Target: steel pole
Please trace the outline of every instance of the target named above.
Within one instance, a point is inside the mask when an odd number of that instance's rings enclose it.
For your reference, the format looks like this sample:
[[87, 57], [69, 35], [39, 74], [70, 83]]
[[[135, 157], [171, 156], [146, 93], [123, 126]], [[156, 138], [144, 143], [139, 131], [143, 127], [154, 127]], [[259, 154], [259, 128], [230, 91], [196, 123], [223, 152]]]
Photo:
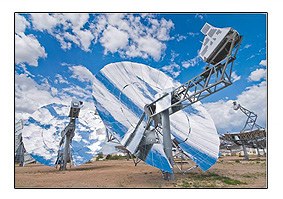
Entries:
[[249, 160], [249, 159], [246, 148], [245, 144], [242, 144], [244, 155], [245, 159], [248, 160]]
[[67, 163], [69, 155], [68, 156], [69, 152], [70, 139], [70, 135], [68, 134], [66, 134], [64, 140], [65, 138], [64, 142], [64, 146], [63, 157], [63, 165], [62, 170], [66, 170]]
[[22, 143], [20, 146], [20, 162], [19, 166], [22, 167], [24, 166], [24, 146]]
[[[169, 161], [173, 168], [174, 168], [173, 166], [174, 164], [172, 152], [172, 143], [170, 129], [170, 122], [169, 115], [169, 111], [168, 109], [162, 112], [161, 111], [162, 125], [163, 141], [164, 151]], [[165, 172], [165, 178], [168, 180], [174, 180], [174, 173]]]
[[257, 156], [260, 157], [261, 156], [260, 153], [258, 146], [258, 143], [256, 147], [257, 151]]
[[231, 157], [233, 154], [233, 152], [231, 148], [230, 151]]

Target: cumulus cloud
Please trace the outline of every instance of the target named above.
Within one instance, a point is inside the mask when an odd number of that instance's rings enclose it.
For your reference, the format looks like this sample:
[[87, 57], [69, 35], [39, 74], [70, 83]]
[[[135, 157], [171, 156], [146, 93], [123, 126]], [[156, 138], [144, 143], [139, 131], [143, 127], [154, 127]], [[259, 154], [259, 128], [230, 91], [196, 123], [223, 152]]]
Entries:
[[[72, 76], [79, 78], [75, 75], [82, 75], [80, 81], [83, 81], [85, 83], [82, 83], [78, 86], [62, 77], [60, 74], [56, 74], [55, 77], [54, 86], [52, 86], [51, 82], [46, 78], [44, 78], [38, 75], [38, 82], [28, 76], [27, 74], [15, 74], [15, 108], [16, 120], [23, 119], [27, 119], [29, 116], [31, 114], [39, 108], [45, 105], [52, 103], [57, 103], [62, 104], [69, 105], [72, 99], [75, 98], [83, 101], [85, 106], [92, 103], [91, 91], [92, 92], [91, 86], [87, 83], [88, 75], [88, 71], [86, 71], [80, 67], [72, 67], [75, 69], [73, 71], [69, 71], [73, 74], [68, 74], [68, 77], [73, 78]], [[61, 83], [59, 87], [55, 87], [57, 83]]]
[[57, 26], [56, 25], [60, 23], [57, 18], [52, 15], [51, 15], [47, 13], [32, 13], [31, 16], [31, 20], [34, 28], [38, 30], [43, 32], [44, 31], [49, 31], [47, 32], [52, 33], [53, 29]]
[[28, 76], [33, 77], [35, 77], [35, 75], [31, 74], [27, 69], [25, 64], [21, 63], [22, 64], [18, 64], [16, 67], [16, 69], [17, 69], [21, 72], [22, 72]]
[[248, 77], [249, 81], [260, 81], [261, 79], [265, 79], [266, 77], [266, 69], [259, 68], [261, 69], [256, 69], [256, 70], [251, 72], [250, 76]]
[[259, 65], [266, 66], [267, 66], [267, 60], [261, 60], [261, 63], [260, 61]]
[[29, 27], [30, 27], [30, 23], [25, 19], [25, 17], [18, 14], [15, 14], [15, 32], [19, 34], [19, 33], [23, 32], [24, 33], [26, 28]]
[[75, 78], [82, 82], [92, 82], [94, 77], [92, 73], [85, 67], [81, 65], [76, 65], [78, 66], [70, 66], [69, 69], [72, 73], [72, 78]]
[[241, 79], [241, 76], [238, 76], [234, 70], [231, 75], [231, 76], [233, 83]]
[[90, 48], [91, 42], [94, 38], [94, 37], [91, 32], [92, 31], [86, 30], [74, 29], [73, 31], [77, 37], [80, 44], [78, 45], [85, 51], [90, 51], [89, 46]]
[[114, 53], [118, 51], [118, 49], [123, 49], [127, 46], [129, 37], [127, 33], [116, 28], [112, 26], [108, 26], [108, 28], [104, 31], [100, 40], [100, 41], [102, 45], [105, 49], [105, 53], [106, 55], [109, 50], [112, 53]]
[[160, 60], [161, 56], [164, 52], [166, 48], [166, 44], [163, 42], [170, 40], [170, 32], [174, 27], [174, 23], [170, 20], [166, 21], [163, 17], [160, 21], [156, 19], [151, 15], [144, 16], [144, 20], [143, 23], [140, 16], [135, 16], [131, 14], [108, 14], [98, 16], [95, 24], [92, 24], [91, 29], [96, 38], [96, 42], [100, 36], [99, 40], [105, 49], [105, 53], [109, 52], [114, 53], [118, 52], [122, 57], [138, 57], [147, 58], [151, 57], [156, 61]]
[[56, 79], [54, 81], [55, 84], [60, 83], [61, 84], [65, 84], [63, 83], [68, 84], [69, 84], [69, 82], [59, 74], [56, 74], [55, 77]]
[[24, 69], [25, 73], [28, 74], [28, 72], [25, 67], [24, 63], [27, 63], [32, 66], [38, 66], [38, 59], [41, 58], [45, 58], [47, 57], [47, 53], [45, 52], [45, 48], [41, 45], [37, 39], [33, 34], [25, 35], [25, 32], [26, 28], [30, 27], [30, 24], [23, 15], [15, 14], [15, 62]]
[[198, 54], [197, 56], [193, 58], [186, 61], [183, 61], [182, 64], [183, 67], [186, 68], [192, 67], [198, 65], [201, 60], [200, 56]]
[[52, 93], [56, 92], [56, 89], [51, 87], [47, 88], [46, 86], [42, 85], [39, 84], [25, 74], [16, 74], [15, 77], [15, 107], [16, 115], [19, 116], [23, 114], [30, 114], [42, 106], [46, 105], [50, 103], [59, 102], [60, 100], [52, 95]]
[[45, 58], [47, 57], [47, 53], [45, 52], [45, 48], [42, 46], [41, 45], [35, 36], [31, 34], [29, 35], [25, 35], [25, 34], [21, 32], [21, 33], [15, 35], [15, 60], [16, 64], [25, 63], [27, 63], [32, 66], [38, 66], [38, 59], [41, 58]]
[[[223, 99], [219, 101], [210, 103], [205, 103], [204, 105], [212, 117], [218, 130], [220, 133], [233, 132], [239, 132], [243, 127], [247, 119], [247, 117], [240, 111], [234, 111], [232, 108], [232, 104], [233, 100], [224, 101]], [[257, 123], [265, 128], [266, 122], [266, 98], [267, 94], [266, 81], [264, 81], [259, 84], [248, 87], [241, 94], [237, 96], [236, 101], [249, 110], [255, 112], [258, 116]]]
[[149, 55], [156, 61], [158, 61], [160, 58], [163, 50], [164, 52], [165, 48], [165, 44], [164, 44], [157, 40], [149, 36], [145, 36], [147, 37], [142, 37], [138, 39], [137, 38], [138, 50]]
[[175, 63], [171, 63], [170, 65], [165, 66], [161, 68], [162, 70], [167, 72], [171, 74], [174, 78], [178, 77], [181, 71], [180, 72], [180, 67], [179, 65]]
[[104, 48], [104, 54], [113, 53], [111, 54], [118, 53], [121, 57], [126, 58], [140, 57], [145, 58], [151, 58], [156, 61], [160, 60], [165, 51], [166, 47], [165, 42], [171, 39], [170, 32], [174, 27], [174, 23], [170, 20], [162, 19], [156, 19], [154, 15], [121, 14], [107, 14], [93, 15], [94, 19], [89, 20], [90, 18], [89, 14], [82, 14], [58, 13], [54, 14], [40, 13], [33, 13], [31, 17], [33, 28], [39, 31], [46, 31], [57, 39], [60, 43], [63, 50], [70, 50], [73, 44], [78, 46], [85, 51], [90, 51], [91, 43], [95, 44], [99, 41]]
[[89, 48], [94, 37], [91, 31], [84, 28], [84, 25], [88, 22], [89, 14], [84, 13], [80, 14], [76, 13], [76, 14], [65, 13], [61, 14], [57, 13], [56, 14], [40, 13], [31, 13], [31, 19], [34, 29], [41, 31], [46, 31], [57, 39], [60, 43], [62, 49], [66, 50], [71, 48], [72, 42], [79, 46], [82, 50], [86, 51], [90, 51]]

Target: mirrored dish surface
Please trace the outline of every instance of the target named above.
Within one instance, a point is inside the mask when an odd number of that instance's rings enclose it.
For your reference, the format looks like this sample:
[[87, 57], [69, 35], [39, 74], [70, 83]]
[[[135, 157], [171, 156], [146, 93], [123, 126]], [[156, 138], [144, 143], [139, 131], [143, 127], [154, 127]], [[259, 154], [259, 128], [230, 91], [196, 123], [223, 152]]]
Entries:
[[[100, 116], [109, 132], [128, 149], [132, 154], [136, 149], [137, 145], [142, 142], [142, 130], [137, 132], [132, 138], [132, 142], [130, 144], [125, 141], [129, 138], [137, 125], [144, 111], [144, 106], [154, 101], [159, 93], [180, 86], [180, 84], [164, 73], [158, 70], [143, 64], [128, 62], [120, 62], [106, 65], [100, 72], [95, 75], [93, 86], [93, 97], [95, 105]], [[218, 159], [220, 141], [213, 121], [208, 113], [199, 101], [191, 106], [185, 109], [170, 115], [170, 126], [172, 135], [172, 139], [176, 139], [180, 143], [179, 145], [185, 152], [201, 169], [206, 170], [210, 168]], [[164, 171], [172, 172], [172, 168], [164, 152], [162, 142], [162, 134], [159, 135], [158, 143], [151, 144], [143, 161]], [[143, 119], [140, 126], [145, 126], [145, 119]]]
[[[70, 110], [70, 106], [52, 103], [39, 109], [32, 114], [25, 123], [22, 132], [23, 141], [26, 149], [37, 162], [50, 166], [54, 166], [57, 158], [59, 147], [59, 143], [61, 139], [61, 132], [70, 121], [68, 114]], [[80, 112], [79, 118], [76, 121], [75, 135], [71, 144], [71, 150], [73, 165], [76, 166], [83, 164], [91, 159], [100, 152], [105, 140], [106, 136], [105, 128], [100, 118], [93, 109], [87, 107], [83, 107]]]

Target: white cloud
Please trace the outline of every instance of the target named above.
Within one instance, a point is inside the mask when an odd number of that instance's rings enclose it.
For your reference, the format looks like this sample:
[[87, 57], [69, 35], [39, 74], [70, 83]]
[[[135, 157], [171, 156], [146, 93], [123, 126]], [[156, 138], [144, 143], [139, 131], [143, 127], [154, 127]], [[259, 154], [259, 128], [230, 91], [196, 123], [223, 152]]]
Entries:
[[157, 39], [161, 41], [166, 41], [170, 39], [170, 35], [169, 37], [170, 31], [173, 27], [174, 29], [174, 23], [170, 20], [168, 21], [163, 18], [162, 18], [160, 23], [159, 21], [159, 25], [157, 29], [158, 29], [157, 34]]
[[175, 37], [178, 42], [182, 41], [183, 40], [187, 39], [187, 37], [182, 35], [177, 34]]
[[35, 29], [41, 31], [46, 31], [56, 38], [60, 43], [62, 49], [67, 50], [71, 49], [73, 43], [85, 51], [90, 51], [90, 47], [92, 43], [95, 44], [99, 41], [104, 48], [104, 53], [119, 53], [120, 56], [124, 58], [140, 57], [145, 58], [152, 58], [156, 61], [160, 60], [161, 56], [165, 52], [166, 46], [165, 42], [171, 39], [170, 32], [174, 27], [174, 23], [170, 20], [162, 19], [156, 19], [154, 15], [144, 15], [141, 17], [137, 15], [129, 14], [109, 14], [95, 15], [93, 20], [89, 22], [89, 14], [71, 14], [67, 13], [63, 14], [49, 14], [37, 13], [35, 14], [31, 14], [32, 24]]
[[105, 54], [109, 51], [112, 53], [114, 53], [118, 51], [119, 49], [123, 49], [127, 46], [129, 37], [127, 33], [116, 28], [112, 26], [108, 26], [108, 28], [104, 31], [102, 36], [100, 39], [100, 41], [102, 45], [105, 49]]
[[81, 65], [77, 65], [79, 66], [70, 66], [69, 69], [72, 73], [71, 77], [74, 78], [75, 78], [82, 82], [92, 82], [94, 77], [92, 73], [85, 67]]
[[69, 84], [69, 83], [66, 79], [65, 81], [65, 77], [64, 79], [60, 74], [56, 74], [55, 77], [57, 78], [53, 81], [57, 84], [57, 83], [64, 84], [62, 83]]
[[187, 34], [193, 37], [197, 36], [198, 34], [199, 36], [199, 33], [189, 32]]
[[89, 48], [91, 44], [91, 42], [94, 38], [94, 37], [91, 32], [92, 31], [86, 30], [74, 29], [73, 31], [77, 37], [77, 38], [80, 43], [79, 47], [80, 46], [84, 51], [90, 51]]
[[34, 35], [30, 34], [31, 35], [25, 35], [24, 33], [20, 33], [15, 35], [15, 60], [16, 64], [25, 63], [27, 63], [32, 66], [38, 66], [38, 59], [41, 58], [45, 58], [47, 57], [47, 53], [45, 52], [45, 48], [42, 46], [41, 45]]
[[265, 79], [266, 77], [266, 69], [263, 69], [261, 68], [259, 69], [254, 70], [256, 71], [252, 71], [248, 79], [250, 80], [248, 81], [260, 81], [261, 79]]
[[[234, 111], [232, 108], [232, 104], [233, 100], [225, 101], [221, 100], [216, 102], [210, 103], [205, 103], [204, 105], [212, 117], [218, 130], [222, 133], [226, 133], [227, 131], [232, 132], [239, 132], [243, 128], [247, 118], [241, 111]], [[267, 94], [266, 81], [264, 81], [259, 84], [248, 87], [239, 95], [237, 97], [236, 101], [249, 110], [252, 111], [258, 115], [257, 123], [265, 128], [266, 122], [266, 100]]]
[[192, 67], [198, 65], [201, 59], [199, 55], [197, 55], [197, 56], [193, 58], [186, 61], [184, 61], [182, 62], [182, 66], [185, 68]]
[[76, 98], [85, 102], [88, 101], [90, 101], [92, 99], [91, 94], [91, 90], [89, 89], [83, 88], [77, 85], [68, 85], [68, 87], [65, 87], [61, 89], [60, 95], [63, 95], [63, 98]]
[[51, 88], [50, 87], [52, 96], [56, 96], [58, 94], [58, 90], [56, 88], [52, 87]]
[[247, 49], [251, 47], [251, 44], [246, 44], [244, 47], [244, 49]]
[[[61, 101], [57, 98], [52, 96], [51, 94], [51, 90], [47, 89], [47, 87], [43, 85], [40, 85], [33, 80], [33, 79], [29, 77], [25, 74], [19, 74], [21, 75], [16, 74], [15, 77], [15, 105], [16, 117], [22, 117], [25, 115], [33, 113], [36, 110], [42, 106], [46, 105], [50, 103], [58, 102]], [[57, 91], [53, 89], [53, 93]], [[49, 87], [50, 89], [53, 87]]]
[[164, 44], [157, 40], [149, 36], [145, 36], [147, 37], [142, 37], [137, 40], [138, 48], [140, 51], [148, 54], [156, 61], [158, 61], [160, 59], [163, 49], [164, 51], [166, 47], [165, 44]]
[[173, 62], [174, 62], [175, 58], [179, 56], [179, 54], [172, 50], [171, 51], [171, 57], [170, 61]]
[[162, 67], [162, 70], [165, 71], [169, 72], [174, 78], [178, 77], [181, 71], [180, 72], [180, 67], [179, 65], [175, 63], [170, 63], [172, 64]]
[[94, 34], [94, 39], [93, 43], [96, 44], [99, 38], [103, 32], [106, 28], [106, 27], [108, 24], [107, 20], [106, 15], [98, 15], [95, 19], [94, 23], [90, 23], [90, 31], [91, 29], [93, 36]]
[[247, 60], [251, 59], [255, 57], [255, 55], [252, 55], [245, 60]]
[[96, 18], [95, 23], [92, 24], [91, 29], [95, 37], [95, 42], [100, 41], [102, 45], [105, 49], [105, 53], [109, 52], [114, 53], [118, 52], [122, 58], [129, 57], [138, 57], [147, 58], [151, 57], [156, 61], [160, 60], [161, 56], [164, 52], [166, 48], [166, 46], [164, 42], [170, 40], [170, 32], [174, 27], [174, 23], [170, 20], [166, 20], [163, 18], [160, 20], [155, 19], [154, 16], [150, 15], [145, 16], [144, 19], [145, 23], [141, 23], [141, 17], [130, 14], [109, 14], [105, 15], [101, 15]]
[[261, 60], [261, 63], [260, 61], [259, 65], [266, 66], [267, 66], [267, 60]]
[[233, 83], [241, 79], [241, 76], [238, 76], [234, 70], [231, 75], [231, 76]]
[[19, 64], [15, 67], [18, 69], [28, 76], [32, 77], [36, 77], [28, 71], [25, 64], [21, 63], [22, 64]]
[[[54, 77], [56, 77], [55, 84], [59, 82], [64, 84], [57, 87], [52, 86], [46, 78], [41, 77], [37, 82], [26, 74], [15, 74], [15, 108], [16, 120], [23, 119], [27, 119], [29, 116], [31, 114], [39, 108], [48, 104], [52, 103], [56, 103], [69, 105], [72, 99], [75, 98], [84, 101], [85, 105], [92, 102], [91, 91], [91, 85], [83, 85], [79, 86], [69, 82], [62, 77], [62, 76], [58, 74]], [[82, 76], [80, 80], [87, 81], [87, 71], [81, 73], [80, 67], [75, 67], [74, 73], [77, 75], [81, 74]]]
[[26, 28], [30, 26], [30, 24], [25, 18], [25, 17], [18, 14], [16, 14], [15, 17], [15, 32], [19, 34], [19, 33], [23, 32], [24, 33]]
[[62, 14], [56, 14], [55, 17], [57, 18], [64, 23], [65, 23], [65, 27], [69, 25], [69, 28], [73, 28], [78, 29], [83, 28], [83, 26], [87, 23], [89, 18], [89, 14], [85, 13], [79, 13], [73, 14], [69, 13], [66, 13]]
[[34, 28], [38, 30], [43, 32], [45, 30], [51, 33], [56, 26], [56, 25], [60, 23], [58, 19], [52, 15], [51, 15], [47, 13], [32, 13], [31, 16], [32, 23]]
[[42, 31], [46, 31], [56, 38], [61, 44], [61, 48], [65, 50], [71, 49], [71, 45], [70, 41], [73, 42], [80, 47], [83, 51], [90, 51], [89, 46], [90, 48], [91, 42], [94, 38], [94, 36], [90, 30], [84, 29], [84, 25], [88, 22], [89, 14], [82, 13], [82, 14], [77, 13], [75, 14], [66, 13], [62, 14], [58, 14], [36, 13], [32, 13], [31, 16], [33, 27], [37, 30]]

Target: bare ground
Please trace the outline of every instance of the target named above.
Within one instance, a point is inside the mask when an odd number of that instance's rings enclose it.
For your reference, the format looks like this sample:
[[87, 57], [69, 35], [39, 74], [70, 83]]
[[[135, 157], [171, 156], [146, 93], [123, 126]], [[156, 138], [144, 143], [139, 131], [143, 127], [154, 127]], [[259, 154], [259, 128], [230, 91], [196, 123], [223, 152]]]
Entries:
[[39, 163], [26, 165], [25, 167], [20, 167], [15, 164], [15, 188], [266, 188], [266, 157], [259, 158], [254, 157], [247, 161], [240, 157], [230, 157], [226, 156], [220, 158], [216, 164], [208, 171], [204, 172], [198, 168], [183, 175], [175, 168], [175, 180], [171, 181], [167, 181], [162, 179], [160, 170], [142, 163], [135, 167], [132, 161], [120, 160], [112, 160], [100, 161], [89, 163], [63, 171], [40, 164]]

